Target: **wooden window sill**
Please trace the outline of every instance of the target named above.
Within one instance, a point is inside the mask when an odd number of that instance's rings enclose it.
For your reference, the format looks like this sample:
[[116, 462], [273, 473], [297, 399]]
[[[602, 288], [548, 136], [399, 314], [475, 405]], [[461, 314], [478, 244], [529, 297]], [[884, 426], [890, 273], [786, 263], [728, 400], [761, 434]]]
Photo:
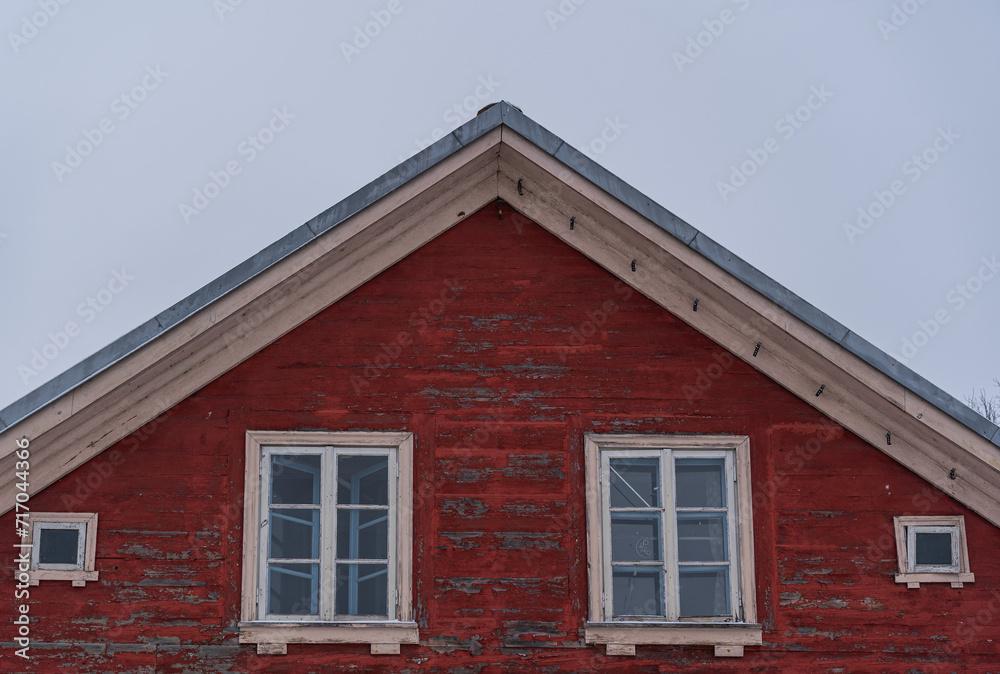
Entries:
[[29, 573], [29, 586], [35, 586], [39, 585], [40, 581], [67, 580], [72, 581], [72, 587], [84, 587], [87, 582], [93, 582], [99, 580], [99, 572], [95, 570], [58, 570], [34, 568]]
[[399, 654], [399, 644], [415, 644], [419, 642], [419, 630], [416, 623], [408, 622], [347, 623], [250, 621], [239, 623], [239, 643], [258, 644], [258, 654], [285, 654], [287, 643], [370, 643], [372, 654]]
[[714, 645], [716, 657], [742, 657], [744, 645], [762, 645], [762, 629], [759, 623], [660, 623], [632, 622], [597, 623], [590, 622], [585, 625], [585, 639], [586, 643], [605, 644], [609, 655], [634, 655], [634, 645]]
[[921, 583], [951, 583], [952, 588], [962, 588], [964, 583], [970, 583], [974, 582], [975, 578], [973, 573], [933, 573], [920, 572], [916, 573], [897, 573], [895, 576], [895, 583], [906, 583], [909, 589], [918, 589]]

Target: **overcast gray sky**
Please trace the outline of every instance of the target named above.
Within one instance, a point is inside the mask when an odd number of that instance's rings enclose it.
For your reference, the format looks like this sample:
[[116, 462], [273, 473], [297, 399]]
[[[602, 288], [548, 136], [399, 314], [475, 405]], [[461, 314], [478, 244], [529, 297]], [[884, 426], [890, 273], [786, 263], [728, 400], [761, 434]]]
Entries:
[[487, 102], [504, 99], [738, 255], [960, 399], [1000, 375], [1000, 237], [996, 204], [1000, 134], [1000, 3], [905, 0], [635, 2], [592, 0], [475, 2], [194, 0], [162, 3], [5, 0], [0, 8], [0, 76], [3, 82], [0, 247], [0, 409], [202, 286], [470, 118]]

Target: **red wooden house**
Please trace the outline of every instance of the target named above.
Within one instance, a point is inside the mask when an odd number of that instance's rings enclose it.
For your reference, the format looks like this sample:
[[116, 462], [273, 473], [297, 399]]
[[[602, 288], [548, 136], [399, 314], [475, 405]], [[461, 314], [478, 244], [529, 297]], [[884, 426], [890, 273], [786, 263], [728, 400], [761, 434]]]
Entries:
[[0, 476], [8, 550], [15, 551], [2, 584], [7, 614], [0, 670], [49, 672], [564, 671], [997, 671], [1000, 667], [1000, 430], [578, 153], [505, 102], [501, 103], [80, 365], [0, 413]]

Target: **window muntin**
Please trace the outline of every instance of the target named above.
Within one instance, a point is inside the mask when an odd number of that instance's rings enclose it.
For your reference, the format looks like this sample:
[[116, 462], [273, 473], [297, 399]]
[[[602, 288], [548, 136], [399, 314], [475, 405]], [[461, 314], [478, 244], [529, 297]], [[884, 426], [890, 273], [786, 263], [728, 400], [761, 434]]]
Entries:
[[262, 447], [260, 550], [267, 550], [261, 555], [257, 614], [261, 620], [322, 621], [394, 620], [398, 618], [397, 603], [395, 542], [397, 509], [396, 504], [397, 449], [393, 447], [287, 446], [270, 445]]
[[739, 621], [739, 586], [738, 565], [731, 552], [737, 549], [736, 510], [734, 450], [688, 450], [665, 447], [656, 449], [606, 449], [601, 452], [602, 511], [604, 587], [610, 589], [610, 598], [605, 599], [606, 619], [628, 621]]

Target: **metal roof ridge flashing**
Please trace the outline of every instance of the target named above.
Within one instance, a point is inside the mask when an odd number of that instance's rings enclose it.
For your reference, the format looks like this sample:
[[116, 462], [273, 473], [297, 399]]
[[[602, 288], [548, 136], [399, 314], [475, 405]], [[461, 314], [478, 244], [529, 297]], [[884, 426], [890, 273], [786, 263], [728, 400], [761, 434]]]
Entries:
[[451, 132], [459, 144], [463, 147], [492, 131], [492, 130], [503, 125], [503, 112], [500, 104], [494, 104], [489, 106]]

